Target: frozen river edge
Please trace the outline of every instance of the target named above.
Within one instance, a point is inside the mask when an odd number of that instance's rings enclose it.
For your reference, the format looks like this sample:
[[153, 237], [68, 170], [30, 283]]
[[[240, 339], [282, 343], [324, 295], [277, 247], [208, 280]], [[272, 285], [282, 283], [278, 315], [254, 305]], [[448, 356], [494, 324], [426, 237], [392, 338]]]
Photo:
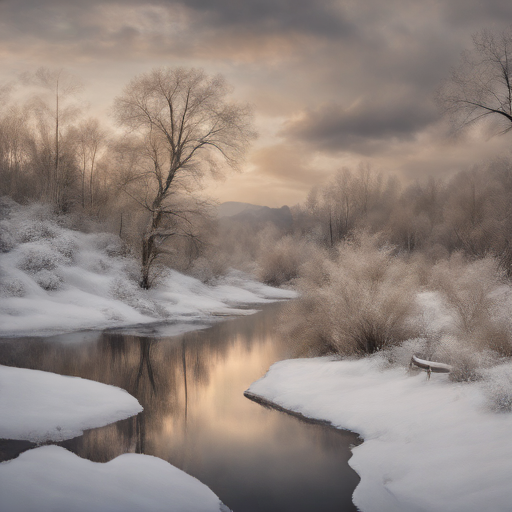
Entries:
[[[226, 509], [219, 499], [207, 486], [163, 460], [151, 456], [130, 453], [122, 455], [106, 463], [97, 463], [81, 458], [59, 446], [41, 446], [22, 453], [18, 458], [0, 463], [0, 491], [3, 512], [56, 511], [74, 510], [88, 512], [92, 510], [127, 511], [171, 511], [216, 512]], [[0, 366], [0, 438], [5, 439], [26, 440], [40, 444], [68, 439], [81, 435], [84, 430], [103, 426], [139, 413], [142, 409], [137, 400], [123, 389], [89, 380], [35, 370]]]
[[387, 367], [383, 358], [373, 357], [356, 360], [334, 360], [330, 358], [301, 359], [282, 361], [273, 365], [265, 376], [251, 385], [245, 393], [248, 397], [303, 417], [327, 422], [336, 427], [359, 433], [364, 440], [363, 444], [354, 448], [349, 464], [362, 478], [353, 495], [354, 504], [364, 512], [433, 512], [438, 510], [468, 512], [486, 510], [509, 512], [512, 499], [510, 480], [512, 473], [512, 447], [509, 441], [512, 422], [512, 414], [497, 414], [488, 410], [480, 383], [453, 384], [442, 374], [427, 382], [424, 373], [410, 374], [404, 369]]

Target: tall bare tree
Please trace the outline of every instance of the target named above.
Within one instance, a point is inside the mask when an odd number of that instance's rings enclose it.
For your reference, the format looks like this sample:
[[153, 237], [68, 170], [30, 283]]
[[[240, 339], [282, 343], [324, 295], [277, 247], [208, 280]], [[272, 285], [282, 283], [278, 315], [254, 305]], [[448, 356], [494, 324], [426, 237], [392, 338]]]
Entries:
[[136, 77], [128, 84], [122, 95], [115, 100], [114, 113], [119, 124], [129, 129], [131, 133], [138, 136], [142, 161], [134, 167], [129, 182], [138, 186], [138, 191], [144, 190], [144, 196], [138, 195], [137, 200], [149, 213], [150, 218], [142, 238], [142, 261], [140, 286], [146, 289], [150, 287], [150, 270], [165, 241], [174, 236], [192, 236], [193, 211], [182, 200], [182, 194], [192, 192], [205, 174], [215, 174], [226, 164], [236, 169], [248, 143], [254, 135], [251, 125], [251, 114], [248, 106], [230, 102], [227, 97], [229, 88], [221, 75], [209, 76], [201, 70], [178, 68], [160, 68]]
[[[38, 123], [43, 142], [53, 146], [46, 151], [52, 153], [52, 164], [48, 179], [48, 189], [46, 193], [48, 199], [59, 207], [62, 207], [62, 196], [63, 184], [67, 178], [61, 167], [62, 147], [61, 148], [62, 129], [69, 121], [77, 116], [80, 110], [76, 102], [68, 102], [70, 98], [76, 95], [82, 88], [82, 83], [74, 76], [62, 69], [53, 70], [45, 67], [41, 67], [34, 73], [24, 73], [21, 78], [24, 83], [36, 87], [45, 92], [32, 97], [32, 107], [38, 119]], [[51, 136], [52, 128], [55, 135]], [[48, 121], [53, 127], [49, 128]]]
[[444, 112], [450, 115], [457, 129], [464, 128], [485, 119], [494, 120], [497, 124], [499, 133], [506, 133], [512, 129], [512, 27], [497, 34], [485, 29], [473, 36], [473, 48], [463, 53], [459, 65], [439, 90], [438, 101]]

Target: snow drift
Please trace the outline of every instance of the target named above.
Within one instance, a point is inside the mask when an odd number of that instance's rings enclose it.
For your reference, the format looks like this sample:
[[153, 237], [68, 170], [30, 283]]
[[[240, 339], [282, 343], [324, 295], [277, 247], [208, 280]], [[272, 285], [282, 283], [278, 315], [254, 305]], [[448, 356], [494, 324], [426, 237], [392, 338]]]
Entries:
[[134, 397], [124, 390], [116, 387], [85, 379], [58, 375], [53, 373], [34, 370], [0, 366], [0, 438], [31, 441], [37, 443], [70, 439], [81, 435], [84, 430], [99, 427], [130, 417], [142, 411], [142, 407]]
[[136, 454], [124, 454], [107, 463], [97, 463], [83, 459], [58, 446], [44, 446], [21, 454], [18, 458], [0, 465], [0, 494], [2, 498], [2, 510], [13, 512], [37, 511], [42, 512], [89, 512], [93, 511], [112, 512], [216, 512], [228, 510], [210, 489], [193, 477], [162, 460], [151, 456]]

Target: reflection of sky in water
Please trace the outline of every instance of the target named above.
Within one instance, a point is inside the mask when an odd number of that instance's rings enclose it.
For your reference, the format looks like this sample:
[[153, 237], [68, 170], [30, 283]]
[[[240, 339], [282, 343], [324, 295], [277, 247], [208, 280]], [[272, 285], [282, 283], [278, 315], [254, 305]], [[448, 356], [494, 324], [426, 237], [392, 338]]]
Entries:
[[69, 449], [91, 460], [106, 461], [126, 451], [139, 451], [160, 457], [192, 474], [208, 485], [234, 512], [255, 511], [334, 511], [355, 510], [350, 498], [358, 479], [346, 462], [350, 456], [349, 445], [357, 440], [355, 435], [301, 422], [297, 419], [263, 407], [245, 398], [242, 393], [255, 380], [261, 377], [273, 362], [286, 356], [286, 351], [274, 335], [279, 306], [264, 307], [264, 313], [218, 324], [204, 331], [190, 332], [173, 338], [159, 339], [111, 333], [83, 336], [83, 341], [70, 343], [61, 337], [52, 341], [30, 340], [0, 344], [0, 362], [82, 376], [122, 387], [138, 398], [145, 410], [142, 415], [103, 428], [90, 431], [80, 438], [62, 444]]

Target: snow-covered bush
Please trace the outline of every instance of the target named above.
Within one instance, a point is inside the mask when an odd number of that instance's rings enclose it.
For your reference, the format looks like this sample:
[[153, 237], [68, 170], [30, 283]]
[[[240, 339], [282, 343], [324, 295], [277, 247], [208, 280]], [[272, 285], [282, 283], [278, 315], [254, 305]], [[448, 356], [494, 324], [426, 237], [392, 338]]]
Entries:
[[[481, 369], [493, 366], [500, 357], [512, 355], [511, 292], [510, 285], [506, 285], [504, 277], [496, 260], [489, 257], [467, 262], [461, 254], [455, 254], [448, 259], [437, 263], [432, 269], [429, 287], [442, 312], [428, 322], [435, 334], [435, 340], [429, 345], [432, 358], [451, 364], [453, 368], [451, 379], [458, 381], [471, 381], [481, 379]], [[441, 315], [445, 319], [439, 323]]]
[[5, 297], [21, 297], [25, 296], [26, 292], [25, 286], [21, 280], [14, 278], [10, 278], [2, 274], [0, 277], [0, 296]]
[[390, 364], [404, 367], [409, 366], [413, 355], [424, 354], [428, 349], [428, 340], [425, 338], [415, 338], [404, 341], [401, 345], [395, 345], [385, 350], [384, 355]]
[[154, 316], [156, 312], [156, 307], [155, 303], [146, 297], [143, 290], [135, 283], [125, 278], [125, 276], [118, 276], [112, 281], [110, 288], [110, 293], [112, 297], [130, 306], [143, 314], [150, 316]]
[[34, 279], [40, 287], [47, 291], [53, 291], [61, 289], [63, 284], [63, 278], [56, 273], [46, 269], [42, 269], [34, 274]]
[[194, 260], [190, 269], [189, 270], [189, 274], [198, 279], [204, 283], [214, 283], [217, 278], [227, 273], [229, 267], [227, 259], [224, 254], [216, 255], [212, 254], [207, 256], [201, 256]]
[[272, 286], [279, 286], [289, 282], [299, 277], [302, 265], [311, 260], [320, 250], [317, 246], [304, 239], [286, 236], [276, 240], [269, 239], [265, 241], [261, 254], [258, 260], [258, 266], [257, 277], [263, 282]]
[[76, 237], [73, 233], [68, 231], [64, 233], [59, 233], [59, 235], [54, 239], [51, 242], [52, 247], [56, 249], [65, 259], [67, 264], [74, 262], [75, 257], [79, 247], [77, 242]]
[[94, 235], [94, 236], [92, 241], [96, 249], [104, 253], [110, 257], [125, 257], [130, 255], [130, 248], [118, 237], [109, 233], [98, 233]]
[[43, 270], [50, 271], [55, 269], [62, 261], [62, 257], [60, 253], [47, 244], [38, 244], [33, 242], [20, 245], [19, 250], [19, 257], [17, 265], [18, 268], [28, 273], [35, 274]]
[[484, 390], [492, 409], [497, 412], [512, 412], [512, 364], [509, 362], [484, 371], [483, 374], [485, 380], [484, 385]]
[[351, 355], [370, 354], [419, 336], [419, 326], [413, 322], [417, 309], [415, 298], [418, 291], [418, 281], [414, 266], [393, 254], [392, 248], [381, 245], [377, 236], [360, 234], [352, 240], [339, 245], [337, 256], [332, 260], [326, 259], [321, 274], [309, 273], [314, 279], [302, 278], [299, 285], [302, 297], [288, 308], [287, 323], [290, 336], [298, 341], [306, 354], [337, 353]]
[[452, 370], [450, 374], [450, 380], [458, 382], [468, 382], [481, 380], [482, 376], [482, 370], [494, 366], [499, 360], [499, 354], [490, 350], [483, 349], [455, 336], [449, 334], [445, 334], [433, 345], [430, 359], [443, 362], [452, 365]]
[[455, 253], [450, 259], [440, 262], [433, 267], [430, 288], [439, 292], [444, 303], [453, 317], [452, 333], [459, 339], [463, 338], [472, 343], [483, 344], [482, 348], [487, 348], [495, 334], [496, 329], [501, 330], [507, 327], [497, 325], [504, 319], [498, 317], [498, 304], [503, 299], [498, 292], [500, 287], [504, 282], [503, 276], [499, 270], [497, 261], [490, 257], [468, 262], [466, 262], [461, 254]]

